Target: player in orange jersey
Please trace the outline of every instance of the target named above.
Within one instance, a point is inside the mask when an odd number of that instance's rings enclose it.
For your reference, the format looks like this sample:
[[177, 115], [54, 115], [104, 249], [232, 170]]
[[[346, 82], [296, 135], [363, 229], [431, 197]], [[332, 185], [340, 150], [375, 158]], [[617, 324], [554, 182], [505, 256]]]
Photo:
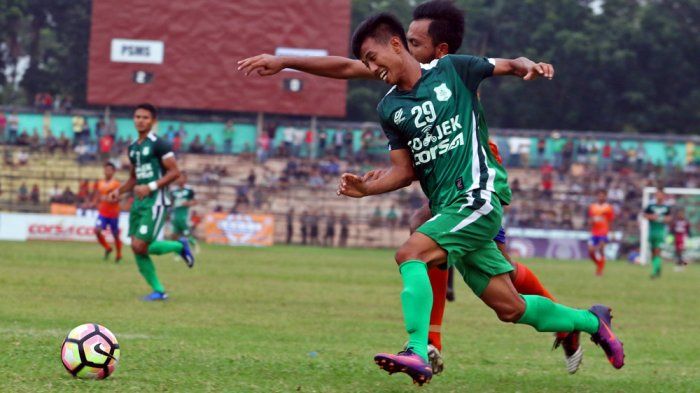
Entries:
[[110, 162], [104, 163], [104, 171], [105, 179], [98, 182], [96, 197], [98, 205], [98, 217], [95, 228], [95, 233], [98, 241], [105, 250], [105, 254], [104, 259], [107, 260], [113, 249], [107, 242], [102, 232], [109, 226], [111, 233], [115, 240], [116, 255], [115, 262], [119, 262], [122, 258], [122, 244], [119, 235], [119, 221], [120, 209], [119, 202], [110, 202], [107, 197], [111, 192], [118, 189], [121, 185], [119, 181], [113, 178], [117, 168]]
[[596, 275], [601, 276], [605, 265], [605, 247], [609, 240], [608, 235], [610, 225], [614, 217], [613, 207], [607, 201], [607, 191], [603, 189], [597, 191], [597, 202], [590, 205], [588, 213], [591, 224], [591, 238], [588, 247], [590, 256], [592, 260], [596, 265]]

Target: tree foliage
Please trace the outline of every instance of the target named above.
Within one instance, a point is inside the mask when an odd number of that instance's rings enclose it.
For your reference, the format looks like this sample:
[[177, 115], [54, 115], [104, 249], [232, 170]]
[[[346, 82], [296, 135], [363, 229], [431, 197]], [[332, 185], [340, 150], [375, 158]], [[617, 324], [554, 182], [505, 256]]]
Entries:
[[[556, 69], [555, 81], [522, 82], [514, 78], [498, 78], [483, 83], [482, 97], [491, 125], [510, 128], [581, 129], [641, 132], [699, 133], [700, 124], [700, 0], [519, 0], [454, 0], [466, 13], [467, 29], [461, 53], [510, 58], [521, 56], [553, 63]], [[39, 91], [72, 96], [77, 105], [85, 104], [91, 0], [0, 0], [0, 71], [0, 87], [4, 103], [26, 103]], [[375, 106], [388, 87], [377, 81], [351, 81], [348, 97], [348, 119], [359, 121], [376, 121]], [[382, 11], [393, 11], [407, 26], [417, 0], [352, 0], [352, 28], [369, 15]], [[22, 57], [31, 59], [16, 94], [6, 94], [15, 91], [16, 66]]]
[[6, 103], [26, 103], [31, 101], [36, 93], [43, 92], [71, 96], [77, 105], [85, 104], [91, 5], [91, 0], [0, 0], [0, 65], [0, 69], [7, 71], [11, 74], [10, 80], [0, 78], [5, 91], [14, 91], [14, 83], [20, 79], [18, 63], [22, 57], [28, 58], [29, 62], [19, 84], [20, 91], [15, 94], [5, 94]]
[[[466, 11], [467, 29], [461, 53], [508, 58], [522, 56], [555, 64], [556, 76], [553, 81], [522, 82], [514, 78], [498, 78], [482, 83], [482, 99], [491, 125], [508, 128], [579, 129], [641, 132], [698, 133], [700, 129], [700, 49], [700, 0], [607, 0], [600, 2], [585, 0], [514, 1], [506, 0], [457, 0], [457, 4]], [[356, 120], [376, 119], [376, 115], [365, 108], [371, 91], [376, 102], [388, 88], [380, 84], [353, 83], [348, 100], [349, 116]], [[353, 26], [382, 6], [381, 1], [353, 1]], [[410, 11], [404, 7], [383, 8], [400, 14], [401, 20], [410, 21]], [[352, 94], [361, 89], [362, 94]]]

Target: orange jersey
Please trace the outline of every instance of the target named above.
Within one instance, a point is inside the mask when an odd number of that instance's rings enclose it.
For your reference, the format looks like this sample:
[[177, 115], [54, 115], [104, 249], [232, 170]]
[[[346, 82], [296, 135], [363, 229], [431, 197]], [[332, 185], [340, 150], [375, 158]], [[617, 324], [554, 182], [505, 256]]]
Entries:
[[594, 203], [590, 205], [588, 214], [591, 219], [591, 234], [594, 236], [605, 236], [608, 234], [610, 225], [614, 217], [614, 212], [612, 206], [608, 203], [598, 204], [600, 203]]
[[490, 139], [488, 141], [490, 149], [492, 153], [496, 159], [499, 164], [502, 164], [502, 159], [499, 152], [497, 145]]
[[102, 216], [106, 218], [115, 218], [119, 217], [120, 211], [120, 207], [119, 202], [111, 203], [102, 198], [106, 197], [110, 192], [111, 192], [119, 188], [121, 185], [119, 181], [115, 179], [113, 179], [108, 182], [104, 180], [100, 180], [98, 183], [97, 190], [101, 198], [98, 207], [98, 213]]

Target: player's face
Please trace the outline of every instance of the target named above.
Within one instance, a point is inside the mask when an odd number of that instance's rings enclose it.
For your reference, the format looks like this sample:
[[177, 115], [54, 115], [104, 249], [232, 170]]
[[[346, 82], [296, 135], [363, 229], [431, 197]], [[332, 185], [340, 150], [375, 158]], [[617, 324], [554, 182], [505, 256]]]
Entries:
[[409, 26], [407, 33], [408, 47], [411, 54], [421, 63], [426, 64], [439, 57], [440, 55], [438, 48], [434, 45], [433, 41], [428, 32], [431, 20], [425, 19], [418, 20], [414, 20]]
[[665, 200], [665, 194], [662, 192], [656, 192], [655, 196], [657, 203], [663, 203]]
[[598, 192], [597, 197], [598, 195], [598, 203], [605, 203], [607, 198], [607, 193], [605, 192]]
[[187, 177], [185, 175], [181, 175], [177, 180], [177, 184], [181, 187], [185, 185], [186, 183]]
[[403, 48], [401, 42], [397, 37], [392, 37], [389, 42], [383, 44], [377, 41], [373, 38], [368, 38], [363, 42], [360, 52], [362, 61], [374, 75], [388, 84], [393, 85], [398, 83], [402, 68], [402, 62], [400, 54]]
[[115, 169], [113, 167], [109, 166], [104, 166], [104, 174], [106, 179], [108, 180], [112, 179], [115, 173]]
[[152, 115], [150, 111], [143, 109], [137, 109], [134, 113], [133, 119], [135, 127], [139, 133], [150, 132], [155, 122], [155, 120]]

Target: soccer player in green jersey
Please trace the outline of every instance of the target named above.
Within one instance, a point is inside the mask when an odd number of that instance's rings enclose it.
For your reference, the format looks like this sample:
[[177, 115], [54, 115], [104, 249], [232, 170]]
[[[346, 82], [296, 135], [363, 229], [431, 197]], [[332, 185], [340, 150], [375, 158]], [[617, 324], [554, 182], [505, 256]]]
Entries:
[[151, 131], [156, 121], [157, 115], [156, 108], [150, 104], [139, 104], [135, 110], [133, 117], [135, 127], [138, 132], [138, 139], [128, 147], [128, 156], [131, 163], [130, 177], [121, 187], [110, 194], [110, 199], [117, 201], [120, 195], [133, 191], [134, 199], [130, 212], [129, 225], [129, 235], [131, 239], [131, 246], [140, 272], [153, 291], [142, 299], [146, 301], [166, 300], [168, 296], [156, 273], [155, 267], [149, 255], [172, 253], [178, 253], [191, 269], [195, 261], [186, 239], [179, 241], [170, 241], [158, 240], [164, 221], [166, 210], [171, 204], [167, 186], [181, 176], [171, 145]]
[[[463, 40], [465, 23], [463, 12], [448, 0], [431, 0], [420, 4], [414, 9], [413, 18], [406, 33], [409, 52], [421, 63], [429, 63], [448, 54], [455, 54], [460, 47]], [[336, 56], [314, 57], [274, 56], [262, 54], [239, 61], [239, 69], [247, 74], [255, 72], [262, 76], [274, 75], [287, 67], [320, 76], [344, 79], [362, 78], [367, 79], [379, 79], [361, 61]], [[433, 293], [433, 305], [431, 309], [428, 353], [435, 374], [442, 371], [444, 364], [442, 359], [441, 330], [448, 287], [448, 270], [433, 268], [428, 271]], [[501, 229], [494, 240], [499, 249], [515, 269], [509, 274], [518, 293], [544, 296], [556, 301], [552, 295], [541, 283], [536, 275], [525, 265], [511, 260], [506, 249], [505, 231]], [[579, 341], [580, 332], [558, 332], [555, 338], [555, 347], [561, 346], [564, 351], [567, 370], [571, 373], [576, 373], [581, 363], [583, 354]], [[410, 229], [411, 233], [433, 216], [427, 204], [413, 213], [410, 220]], [[380, 176], [385, 170], [372, 170], [365, 175], [365, 181]], [[553, 69], [548, 66], [547, 78], [553, 77]], [[538, 74], [532, 74], [529, 79], [534, 79]], [[530, 62], [525, 57], [521, 61]]]
[[652, 253], [652, 279], [659, 278], [661, 275], [662, 268], [661, 247], [664, 242], [666, 234], [666, 225], [672, 221], [671, 209], [668, 205], [664, 203], [666, 199], [666, 195], [662, 188], [658, 188], [655, 194], [655, 202], [647, 206], [644, 210], [643, 215], [649, 222], [649, 235], [648, 239]]
[[174, 238], [178, 239], [182, 237], [186, 238], [192, 247], [197, 248], [197, 243], [191, 231], [190, 212], [190, 208], [196, 205], [195, 192], [193, 188], [187, 184], [187, 173], [181, 170], [180, 177], [175, 181], [176, 185], [171, 192], [171, 198], [173, 202], [173, 209], [171, 219], [172, 234]]
[[338, 193], [352, 197], [361, 197], [389, 192], [407, 186], [417, 179], [429, 200], [433, 217], [419, 228], [398, 250], [395, 257], [404, 285], [401, 297], [405, 326], [409, 336], [407, 348], [396, 355], [380, 353], [374, 359], [385, 371], [407, 373], [419, 384], [429, 381], [433, 374], [427, 362], [427, 344], [432, 293], [426, 267], [444, 264], [455, 266], [474, 293], [503, 321], [531, 325], [538, 331], [561, 332], [583, 331], [591, 334], [593, 341], [600, 345], [615, 369], [625, 365], [622, 344], [610, 330], [611, 313], [608, 307], [599, 305], [583, 310], [566, 307], [542, 296], [518, 294], [508, 274], [513, 268], [492, 242], [502, 223], [502, 205], [510, 203], [511, 194], [505, 171], [488, 148], [488, 129], [476, 94], [480, 81], [492, 75], [516, 75], [527, 78], [539, 74], [547, 77], [549, 70], [542, 65], [520, 60], [490, 59], [468, 56], [448, 55], [423, 66], [409, 53], [405, 33], [399, 21], [392, 14], [382, 13], [366, 19], [355, 31], [352, 42], [353, 53], [378, 78], [393, 86], [378, 106], [380, 121], [389, 140], [391, 167], [380, 177], [369, 181], [353, 174], [343, 174]]

